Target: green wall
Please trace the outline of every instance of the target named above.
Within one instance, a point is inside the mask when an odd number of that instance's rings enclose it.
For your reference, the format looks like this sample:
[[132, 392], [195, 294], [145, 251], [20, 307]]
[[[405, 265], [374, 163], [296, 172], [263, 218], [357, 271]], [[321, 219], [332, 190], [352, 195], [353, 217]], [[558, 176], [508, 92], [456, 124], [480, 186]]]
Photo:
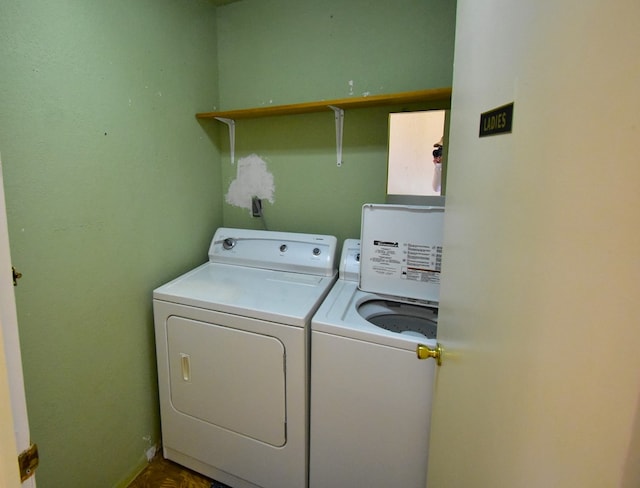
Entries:
[[220, 109], [230, 109], [313, 101], [447, 86], [451, 86], [453, 65], [453, 38], [455, 22], [455, 3], [450, 0], [322, 0], [243, 0], [219, 8], [218, 25]]
[[[344, 98], [451, 86], [456, 3], [449, 0], [410, 0], [382, 1], [360, 0], [326, 0], [322, 2], [291, 0], [244, 0], [219, 8], [218, 30], [220, 109], [234, 109]], [[343, 165], [337, 168], [334, 112], [236, 121], [236, 160], [255, 153], [265, 161], [274, 178], [275, 191], [271, 202], [263, 202], [268, 229], [332, 234], [341, 239], [359, 236], [361, 207], [364, 202], [385, 202], [388, 125], [388, 112], [420, 108], [416, 105], [345, 111]], [[246, 208], [224, 204], [224, 222], [226, 226], [262, 228], [262, 221], [250, 216], [248, 198]], [[220, 131], [225, 151], [222, 160], [222, 176], [225, 194], [236, 176], [237, 166], [230, 163], [226, 127], [220, 126]], [[421, 107], [444, 108], [442, 104]]]
[[[262, 228], [261, 219], [250, 218], [248, 209], [223, 203], [238, 166], [230, 163], [226, 127], [216, 121], [196, 121], [195, 112], [310, 101], [451, 86], [455, 3], [449, 0], [348, 1], [244, 0], [217, 8], [205, 0], [152, 0], [127, 1], [69, 0], [51, 3], [38, 0], [4, 0], [0, 9], [0, 151], [3, 162], [12, 259], [24, 276], [16, 290], [28, 407], [33, 441], [39, 444], [41, 463], [38, 474], [39, 488], [120, 487], [144, 464], [149, 447], [160, 442], [151, 302], [151, 292], [155, 287], [204, 261], [210, 238], [218, 225]], [[236, 160], [255, 153], [266, 161], [275, 183], [273, 203], [265, 201], [265, 216], [269, 229], [334, 234], [340, 239], [359, 236], [361, 204], [384, 201], [385, 193], [388, 112], [419, 106], [348, 110], [345, 115], [343, 166], [336, 166], [333, 112], [237, 121]]]
[[32, 438], [39, 446], [41, 463], [36, 475], [39, 488], [111, 487], [123, 482], [146, 462], [145, 451], [160, 441], [151, 301], [151, 289], [206, 259], [206, 248], [215, 228], [222, 222], [219, 156], [214, 136], [200, 126], [193, 114], [217, 99], [217, 79], [215, 7], [205, 1], [153, 0], [125, 1], [71, 0], [52, 2], [33, 0], [4, 0], [0, 8], [0, 149], [4, 170], [12, 260], [24, 276], [16, 290], [27, 398]]

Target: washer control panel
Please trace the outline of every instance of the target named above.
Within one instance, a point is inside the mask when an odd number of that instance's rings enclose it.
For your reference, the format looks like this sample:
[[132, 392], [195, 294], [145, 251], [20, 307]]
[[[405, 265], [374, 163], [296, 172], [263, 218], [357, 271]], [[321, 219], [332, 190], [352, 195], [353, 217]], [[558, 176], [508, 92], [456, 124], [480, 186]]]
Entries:
[[339, 278], [351, 281], [359, 281], [360, 263], [360, 248], [361, 244], [359, 239], [346, 239], [343, 245], [340, 264], [339, 274]]

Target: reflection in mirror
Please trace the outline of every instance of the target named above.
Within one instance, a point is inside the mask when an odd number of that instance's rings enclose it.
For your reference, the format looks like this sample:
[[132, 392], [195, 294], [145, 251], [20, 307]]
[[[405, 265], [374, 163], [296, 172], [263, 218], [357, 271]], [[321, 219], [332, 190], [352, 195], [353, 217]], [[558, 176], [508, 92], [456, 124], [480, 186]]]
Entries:
[[445, 110], [435, 110], [431, 111], [394, 113], [389, 115], [389, 155], [388, 166], [387, 195], [393, 195], [432, 196], [441, 194], [441, 166], [442, 142], [444, 130], [445, 116]]

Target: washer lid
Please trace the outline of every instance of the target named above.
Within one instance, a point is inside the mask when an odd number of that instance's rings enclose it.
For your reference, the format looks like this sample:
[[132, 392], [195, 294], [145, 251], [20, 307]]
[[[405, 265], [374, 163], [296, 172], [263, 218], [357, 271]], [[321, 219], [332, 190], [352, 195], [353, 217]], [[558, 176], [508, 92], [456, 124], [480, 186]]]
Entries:
[[360, 274], [359, 287], [363, 291], [423, 302], [439, 302], [439, 294], [443, 233], [444, 207], [377, 204], [364, 204], [362, 212]]

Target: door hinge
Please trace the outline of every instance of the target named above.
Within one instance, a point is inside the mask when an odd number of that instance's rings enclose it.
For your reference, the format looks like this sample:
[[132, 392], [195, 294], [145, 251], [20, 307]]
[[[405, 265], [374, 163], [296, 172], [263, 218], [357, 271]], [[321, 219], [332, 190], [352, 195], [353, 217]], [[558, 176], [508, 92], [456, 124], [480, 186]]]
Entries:
[[13, 285], [16, 286], [17, 286], [17, 280], [21, 278], [22, 277], [22, 273], [18, 272], [12, 265], [12, 271]]
[[38, 466], [39, 462], [38, 450], [36, 444], [32, 444], [31, 446], [21, 453], [19, 454], [18, 458], [21, 480], [23, 482], [32, 476]]

